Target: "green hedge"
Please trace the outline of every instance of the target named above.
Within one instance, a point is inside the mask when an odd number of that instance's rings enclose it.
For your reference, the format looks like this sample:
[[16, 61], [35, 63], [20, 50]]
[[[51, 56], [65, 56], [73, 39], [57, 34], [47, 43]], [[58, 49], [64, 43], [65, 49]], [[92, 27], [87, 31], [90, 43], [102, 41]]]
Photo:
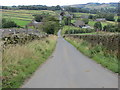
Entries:
[[109, 50], [109, 52], [113, 52], [118, 53], [116, 52], [120, 51], [120, 34], [113, 34], [109, 35], [111, 34], [107, 35], [109, 34], [105, 35], [97, 34], [95, 35], [64, 35], [67, 37], [77, 38], [82, 39], [90, 43], [94, 46], [98, 45], [102, 45], [103, 46]]

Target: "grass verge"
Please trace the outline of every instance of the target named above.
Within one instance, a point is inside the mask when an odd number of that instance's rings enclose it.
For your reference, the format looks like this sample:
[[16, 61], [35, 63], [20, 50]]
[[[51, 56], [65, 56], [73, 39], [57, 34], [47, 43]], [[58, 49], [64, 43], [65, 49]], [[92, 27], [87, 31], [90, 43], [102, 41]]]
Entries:
[[117, 56], [107, 53], [107, 51], [103, 46], [99, 45], [94, 46], [94, 47], [90, 45], [91, 44], [83, 40], [70, 38], [66, 37], [65, 39], [78, 49], [78, 50], [87, 56], [91, 58], [96, 61], [96, 62], [100, 64], [104, 67], [116, 73], [118, 73], [118, 60]]
[[3, 75], [2, 79], [3, 83], [2, 82], [3, 89], [6, 88], [19, 88], [23, 83], [25, 79], [30, 77], [33, 72], [35, 72], [35, 71], [42, 63], [46, 61], [49, 56], [50, 56], [54, 49], [56, 44], [56, 41], [57, 37], [55, 36], [50, 36], [45, 38], [44, 38], [40, 40], [36, 40], [29, 43], [25, 45], [19, 46], [21, 45], [17, 45], [13, 47], [11, 47], [7, 49], [6, 48], [4, 52], [3, 53], [3, 58], [2, 65]]

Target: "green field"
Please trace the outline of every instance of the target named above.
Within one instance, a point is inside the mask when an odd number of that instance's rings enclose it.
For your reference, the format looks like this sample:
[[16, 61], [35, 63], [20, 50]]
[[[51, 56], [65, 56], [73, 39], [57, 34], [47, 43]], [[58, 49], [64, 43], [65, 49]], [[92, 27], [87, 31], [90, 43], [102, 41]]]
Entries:
[[96, 14], [84, 13], [73, 13], [78, 16], [87, 15], [96, 15]]
[[30, 21], [34, 19], [34, 16], [33, 15], [35, 14], [48, 13], [51, 15], [56, 15], [56, 13], [52, 11], [44, 10], [2, 10], [2, 18], [6, 18], [14, 21], [18, 24], [16, 25], [19, 25], [23, 27], [29, 23]]
[[[97, 21], [90, 20], [88, 24], [91, 26], [95, 26], [94, 25], [96, 22]], [[102, 26], [103, 27], [108, 24], [110, 23], [106, 22], [101, 22]]]
[[[95, 14], [83, 13], [73, 13], [77, 16], [75, 17], [79, 17], [80, 18], [76, 18], [78, 19], [76, 20], [81, 19], [80, 17], [86, 15], [97, 15]], [[107, 21], [105, 22], [101, 22], [103, 27], [108, 24], [117, 24], [117, 22], [111, 21]], [[94, 25], [96, 22], [97, 21], [90, 20], [88, 24], [91, 26], [95, 26]], [[119, 16], [115, 16], [115, 21], [117, 21], [118, 17]], [[74, 20], [72, 20], [72, 23], [76, 21]]]
[[[117, 22], [109, 21], [104, 21], [106, 22], [101, 22], [103, 28], [105, 25], [111, 24], [115, 24], [113, 25], [117, 24]], [[91, 26], [95, 26], [94, 25], [96, 22], [97, 21], [90, 20], [88, 24]]]
[[73, 13], [78, 20], [81, 16], [87, 16], [91, 15], [95, 16], [96, 14], [84, 13]]
[[[94, 16], [98, 14], [96, 14], [84, 13], [73, 13], [78, 17], [79, 17], [83, 15], [94, 15]], [[116, 22], [118, 18], [118, 17], [116, 14], [114, 18], [115, 20]]]

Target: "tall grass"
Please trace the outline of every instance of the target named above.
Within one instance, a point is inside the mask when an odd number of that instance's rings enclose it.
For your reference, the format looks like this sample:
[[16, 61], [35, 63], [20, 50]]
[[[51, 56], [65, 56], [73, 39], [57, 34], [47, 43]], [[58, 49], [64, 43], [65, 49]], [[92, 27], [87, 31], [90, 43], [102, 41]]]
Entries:
[[107, 68], [112, 71], [116, 73], [118, 73], [118, 60], [117, 56], [107, 53], [107, 49], [100, 45], [93, 46], [89, 43], [81, 39], [77, 39], [71, 38], [66, 37], [66, 40], [76, 47], [78, 50], [87, 56], [91, 58], [97, 62], [98, 63], [102, 65], [102, 66]]
[[17, 45], [4, 50], [3, 55], [3, 59], [2, 63], [3, 67], [3, 88], [19, 88], [22, 84], [26, 78], [30, 77], [31, 74], [50, 56], [55, 47], [57, 37], [55, 36], [49, 36], [49, 37], [41, 39], [42, 40], [36, 40], [29, 43], [25, 45], [19, 46], [21, 45]]

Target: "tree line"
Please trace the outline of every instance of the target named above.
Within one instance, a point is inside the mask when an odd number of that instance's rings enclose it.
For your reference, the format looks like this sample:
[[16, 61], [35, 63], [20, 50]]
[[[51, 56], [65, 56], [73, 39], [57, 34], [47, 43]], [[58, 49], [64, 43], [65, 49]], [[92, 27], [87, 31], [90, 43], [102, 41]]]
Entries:
[[118, 7], [114, 8], [108, 8], [94, 9], [87, 8], [81, 7], [75, 7], [65, 6], [61, 6], [57, 5], [58, 6], [53, 6], [49, 7], [45, 5], [19, 5], [17, 6], [4, 6], [0, 7], [0, 9], [3, 9], [16, 10], [22, 9], [27, 10], [54, 10], [52, 11], [58, 10], [62, 10], [62, 7], [67, 11], [70, 12], [76, 12], [87, 13], [96, 14], [100, 12], [103, 13], [116, 13], [114, 14], [118, 13]]
[[54, 10], [52, 11], [57, 10], [62, 10], [62, 9], [59, 5], [55, 6], [47, 7], [49, 6], [43, 5], [20, 5], [18, 6], [4, 6], [0, 7], [0, 8], [4, 9], [13, 10], [17, 10], [21, 9], [28, 10]]
[[74, 7], [66, 6], [68, 7], [64, 7], [66, 11], [70, 12], [74, 12], [87, 13], [96, 14], [100, 12], [101, 13], [112, 13], [117, 14], [118, 12], [118, 7], [116, 8], [108, 8], [94, 9], [87, 8], [81, 7], [83, 8]]

